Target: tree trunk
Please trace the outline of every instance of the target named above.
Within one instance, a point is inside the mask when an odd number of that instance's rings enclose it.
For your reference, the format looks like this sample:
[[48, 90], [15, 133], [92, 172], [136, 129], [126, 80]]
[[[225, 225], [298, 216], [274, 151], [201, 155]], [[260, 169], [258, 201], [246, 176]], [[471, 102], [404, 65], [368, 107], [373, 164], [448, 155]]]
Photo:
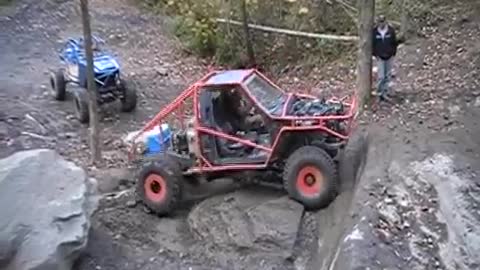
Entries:
[[100, 163], [102, 158], [101, 154], [99, 132], [99, 125], [97, 103], [97, 91], [94, 79], [93, 59], [92, 42], [89, 11], [88, 8], [88, 0], [80, 0], [81, 8], [84, 39], [84, 44], [87, 66], [86, 65], [87, 84], [87, 88], [89, 100], [89, 112], [90, 136], [89, 140], [91, 155], [91, 163], [96, 164]]
[[248, 24], [248, 16], [246, 4], [246, 0], [242, 0], [242, 4], [241, 9], [243, 26], [245, 35], [247, 52], [248, 58], [249, 58], [250, 66], [256, 66], [256, 61], [253, 47], [253, 43]]
[[401, 4], [400, 18], [401, 20], [400, 32], [402, 41], [403, 40], [407, 40], [408, 39], [410, 34], [409, 19], [409, 0], [401, 0], [400, 4]]
[[372, 87], [372, 61], [373, 39], [374, 16], [375, 10], [375, 0], [358, 0], [359, 20], [358, 28], [359, 34], [358, 58], [357, 71], [357, 97], [359, 101], [360, 110], [363, 110], [364, 105], [370, 98]]

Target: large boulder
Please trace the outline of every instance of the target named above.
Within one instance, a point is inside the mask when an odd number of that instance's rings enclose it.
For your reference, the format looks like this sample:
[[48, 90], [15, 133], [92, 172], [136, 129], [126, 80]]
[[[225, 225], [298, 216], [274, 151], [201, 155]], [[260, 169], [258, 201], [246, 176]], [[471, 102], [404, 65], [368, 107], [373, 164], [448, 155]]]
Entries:
[[39, 149], [28, 151], [18, 152], [0, 161], [0, 269], [11, 270], [57, 270], [70, 269], [75, 260], [86, 246], [90, 224], [90, 218], [98, 204], [96, 182], [88, 177], [84, 170], [65, 160], [52, 150]]
[[189, 227], [196, 237], [207, 245], [211, 245], [214, 250], [236, 251], [241, 250], [245, 254], [269, 253], [288, 259], [292, 254], [304, 210], [302, 205], [285, 197], [262, 200], [257, 202], [255, 197], [239, 190], [226, 196], [218, 196], [205, 200], [193, 209], [188, 217]]

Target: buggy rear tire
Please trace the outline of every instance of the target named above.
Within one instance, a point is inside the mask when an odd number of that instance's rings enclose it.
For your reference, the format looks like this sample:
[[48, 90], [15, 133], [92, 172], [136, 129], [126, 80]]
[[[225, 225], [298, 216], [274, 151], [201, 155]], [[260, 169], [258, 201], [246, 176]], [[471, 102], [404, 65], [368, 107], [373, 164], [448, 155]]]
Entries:
[[74, 92], [73, 104], [76, 118], [82, 123], [88, 123], [89, 121], [89, 110], [87, 92], [86, 90], [78, 90]]
[[137, 176], [136, 192], [141, 201], [152, 211], [159, 216], [164, 216], [170, 214], [177, 206], [181, 199], [182, 193], [182, 182], [183, 178], [181, 173], [180, 166], [176, 163], [167, 158], [154, 161], [148, 161], [142, 165]]
[[120, 99], [121, 103], [121, 111], [124, 112], [131, 112], [136, 108], [137, 98], [137, 94], [135, 89], [128, 83], [124, 80], [121, 80], [120, 85], [121, 90], [122, 94], [122, 98]]
[[284, 188], [288, 193], [291, 198], [303, 204], [307, 210], [315, 210], [323, 208], [329, 205], [336, 198], [338, 181], [337, 169], [334, 161], [325, 150], [314, 146], [303, 146], [294, 151], [287, 160], [284, 168], [283, 177], [283, 182]]
[[50, 77], [50, 84], [53, 96], [56, 100], [62, 101], [65, 100], [66, 94], [66, 84], [64, 75], [63, 70], [60, 69], [52, 73]]

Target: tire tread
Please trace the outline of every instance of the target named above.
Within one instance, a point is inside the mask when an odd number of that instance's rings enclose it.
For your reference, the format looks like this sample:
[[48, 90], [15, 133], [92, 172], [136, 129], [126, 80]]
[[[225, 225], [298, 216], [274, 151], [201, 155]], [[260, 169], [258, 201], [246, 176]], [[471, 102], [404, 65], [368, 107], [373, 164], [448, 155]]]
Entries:
[[[182, 179], [180, 168], [175, 162], [167, 158], [168, 159], [161, 159], [153, 161], [148, 161], [140, 166], [136, 181], [136, 193], [139, 198], [151, 211], [160, 216], [168, 215], [172, 212], [181, 199], [182, 191], [181, 183]], [[144, 191], [144, 181], [149, 173], [155, 173], [161, 175], [166, 183], [166, 184], [171, 186], [168, 188], [167, 197], [163, 203], [157, 204], [150, 201], [146, 198]]]
[[[319, 209], [325, 207], [334, 200], [337, 194], [338, 182], [338, 172], [334, 161], [326, 151], [318, 147], [309, 145], [301, 147], [294, 151], [290, 157], [288, 158], [283, 171], [283, 185], [290, 197], [300, 202], [309, 210]], [[326, 179], [327, 183], [324, 183], [326, 190], [322, 191], [318, 198], [314, 199], [303, 197], [296, 188], [296, 177], [299, 169], [298, 167], [303, 163], [314, 163], [317, 167], [318, 163], [325, 180]]]

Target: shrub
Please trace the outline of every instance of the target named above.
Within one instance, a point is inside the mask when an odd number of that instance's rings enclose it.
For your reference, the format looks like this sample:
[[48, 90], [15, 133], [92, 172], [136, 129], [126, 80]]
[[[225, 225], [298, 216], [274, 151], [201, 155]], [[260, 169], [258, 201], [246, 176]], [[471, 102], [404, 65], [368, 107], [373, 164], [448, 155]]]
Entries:
[[[190, 50], [204, 57], [213, 57], [217, 63], [238, 66], [244, 65], [246, 60], [246, 49], [245, 34], [242, 27], [216, 22], [216, 18], [232, 19], [238, 21], [242, 21], [241, 6], [242, 0], [143, 0], [148, 4], [175, 18], [175, 33], [187, 46]], [[343, 35], [356, 35], [357, 30], [356, 23], [356, 0], [313, 1], [309, 0], [277, 0], [273, 1], [253, 0], [246, 0], [250, 23], [307, 32], [336, 34]], [[258, 64], [271, 67], [300, 63], [310, 65], [320, 64], [350, 53], [356, 47], [355, 43], [321, 40], [288, 36], [275, 33], [268, 33], [255, 30], [250, 30], [257, 62]], [[403, 1], [407, 1], [406, 10], [414, 20], [418, 21], [427, 16], [434, 3], [445, 0], [376, 0], [377, 13], [383, 13], [393, 20], [399, 22]]]
[[12, 0], [0, 0], [0, 6], [5, 5], [7, 5], [11, 3], [12, 2], [14, 1]]

